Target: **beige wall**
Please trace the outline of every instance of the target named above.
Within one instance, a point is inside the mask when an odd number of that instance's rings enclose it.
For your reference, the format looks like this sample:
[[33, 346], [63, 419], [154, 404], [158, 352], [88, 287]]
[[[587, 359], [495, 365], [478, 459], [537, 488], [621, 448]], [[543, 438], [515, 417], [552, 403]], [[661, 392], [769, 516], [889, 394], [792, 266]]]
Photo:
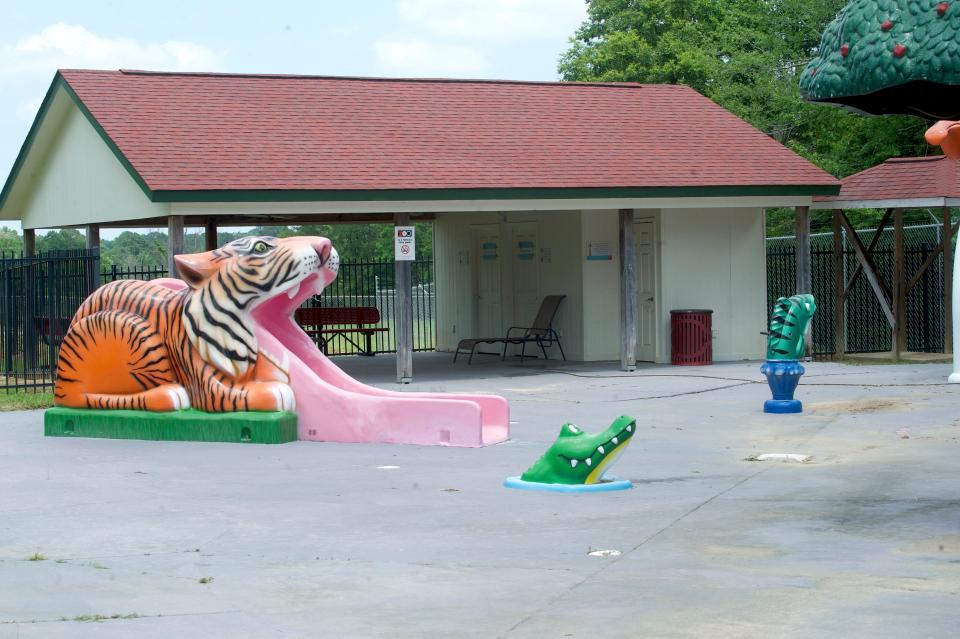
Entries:
[[[540, 295], [567, 294], [556, 323], [569, 359], [584, 361], [619, 360], [619, 231], [617, 210], [590, 210], [581, 212], [477, 213], [438, 213], [435, 226], [438, 349], [452, 351], [459, 339], [477, 336], [474, 320], [474, 287], [471, 263], [475, 259], [471, 227], [482, 224], [500, 225], [503, 257], [507, 257], [509, 238], [507, 231], [511, 222], [537, 222], [539, 230]], [[656, 361], [670, 362], [670, 309], [707, 308], [714, 310], [714, 360], [761, 359], [764, 349], [763, 331], [766, 325], [766, 288], [763, 210], [758, 208], [724, 208], [720, 209], [637, 209], [635, 219], [655, 219], [659, 228], [657, 311], [659, 336]], [[609, 242], [612, 260], [587, 261], [588, 242]], [[509, 259], [502, 259], [503, 299], [509, 298]], [[510, 325], [510, 310], [505, 303], [503, 331]]]
[[766, 271], [764, 237], [763, 210], [755, 208], [705, 209], [667, 209], [660, 212], [660, 259], [661, 293], [660, 305], [661, 331], [658, 361], [669, 361], [669, 326], [671, 309], [702, 308], [714, 310], [713, 327], [716, 337], [713, 342], [714, 360], [721, 361], [762, 358], [764, 351], [764, 339], [760, 332], [766, 330]]
[[[460, 339], [478, 336], [475, 321], [473, 264], [478, 257], [475, 253], [472, 228], [479, 225], [494, 224], [500, 228], [501, 289], [504, 301], [501, 326], [501, 335], [513, 323], [530, 323], [533, 317], [523, 321], [515, 315], [510, 301], [512, 285], [510, 230], [514, 223], [533, 223], [537, 226], [538, 241], [536, 256], [539, 272], [539, 298], [553, 294], [567, 295], [553, 325], [560, 334], [567, 358], [583, 360], [582, 275], [580, 265], [580, 211], [553, 212], [534, 212], [487, 213], [438, 213], [434, 224], [437, 300], [437, 333], [439, 350], [452, 351]], [[555, 348], [549, 356], [560, 356]]]

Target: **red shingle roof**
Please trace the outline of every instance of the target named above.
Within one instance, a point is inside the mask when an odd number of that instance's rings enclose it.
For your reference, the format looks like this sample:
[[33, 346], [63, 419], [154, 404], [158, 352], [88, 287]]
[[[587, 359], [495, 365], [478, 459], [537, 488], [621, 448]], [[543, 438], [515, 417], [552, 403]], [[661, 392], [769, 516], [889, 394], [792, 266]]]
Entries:
[[942, 156], [907, 158], [895, 158], [889, 159], [878, 165], [842, 179], [840, 194], [832, 196], [814, 196], [815, 202], [901, 200], [939, 198], [960, 198], [960, 163]]
[[151, 190], [334, 190], [738, 186], [836, 186], [836, 179], [688, 87], [667, 85], [543, 83], [498, 81], [421, 80], [66, 70], [59, 72]]

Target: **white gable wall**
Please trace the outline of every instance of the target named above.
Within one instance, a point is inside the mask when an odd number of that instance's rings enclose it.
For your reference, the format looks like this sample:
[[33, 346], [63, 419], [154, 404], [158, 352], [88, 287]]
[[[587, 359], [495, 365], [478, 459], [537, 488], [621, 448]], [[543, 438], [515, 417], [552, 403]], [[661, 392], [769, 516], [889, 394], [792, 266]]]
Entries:
[[19, 176], [17, 189], [26, 189], [18, 195], [15, 206], [25, 228], [49, 228], [91, 223], [107, 223], [118, 220], [135, 220], [169, 215], [169, 205], [151, 202], [82, 113], [71, 103], [62, 116], [62, 128], [47, 149], [35, 149], [46, 157], [30, 159]]

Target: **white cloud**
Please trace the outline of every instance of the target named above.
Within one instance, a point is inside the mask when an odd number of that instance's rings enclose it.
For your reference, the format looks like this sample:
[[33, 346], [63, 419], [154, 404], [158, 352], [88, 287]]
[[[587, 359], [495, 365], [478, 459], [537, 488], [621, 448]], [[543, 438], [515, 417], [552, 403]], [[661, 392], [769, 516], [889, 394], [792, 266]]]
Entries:
[[481, 38], [502, 37], [570, 36], [586, 17], [586, 3], [582, 0], [399, 0], [396, 7], [400, 15], [405, 21], [424, 27], [437, 35]]
[[488, 63], [481, 52], [469, 46], [437, 44], [415, 39], [381, 39], [374, 42], [372, 46], [382, 69], [387, 72], [412, 75], [473, 76], [481, 73], [487, 69]]
[[61, 22], [45, 27], [38, 33], [28, 36], [13, 44], [0, 47], [0, 73], [7, 75], [44, 72], [51, 75], [56, 68], [101, 68], [106, 69], [129, 68], [174, 71], [222, 70], [224, 63], [224, 55], [200, 44], [172, 40], [160, 43], [142, 43], [130, 38], [109, 38], [100, 36], [79, 25], [70, 25]]

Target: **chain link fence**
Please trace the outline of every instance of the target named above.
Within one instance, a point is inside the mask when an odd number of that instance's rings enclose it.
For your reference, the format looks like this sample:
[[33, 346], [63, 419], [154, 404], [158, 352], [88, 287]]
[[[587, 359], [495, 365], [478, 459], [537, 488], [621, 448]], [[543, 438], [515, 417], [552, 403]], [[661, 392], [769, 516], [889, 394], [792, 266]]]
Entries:
[[[939, 255], [907, 296], [907, 349], [916, 352], [943, 352], [944, 306], [943, 256]], [[890, 351], [892, 345], [891, 331], [887, 320], [865, 276], [861, 271], [847, 298], [844, 323], [846, 351], [850, 353]], [[815, 355], [832, 355], [834, 347], [834, 310], [836, 302], [833, 289], [833, 233], [811, 234], [811, 261], [813, 292], [818, 308], [813, 321], [813, 351]], [[795, 237], [789, 236], [767, 238], [767, 273], [768, 309], [781, 296], [789, 297], [795, 293]], [[939, 224], [904, 227], [905, 269], [908, 281], [940, 243], [943, 229]], [[892, 284], [893, 262], [893, 229], [884, 229], [871, 256], [882, 278]], [[848, 282], [859, 265], [859, 260], [844, 230], [843, 235], [843, 257], [844, 281]], [[856, 231], [864, 246], [870, 245], [876, 230]]]

